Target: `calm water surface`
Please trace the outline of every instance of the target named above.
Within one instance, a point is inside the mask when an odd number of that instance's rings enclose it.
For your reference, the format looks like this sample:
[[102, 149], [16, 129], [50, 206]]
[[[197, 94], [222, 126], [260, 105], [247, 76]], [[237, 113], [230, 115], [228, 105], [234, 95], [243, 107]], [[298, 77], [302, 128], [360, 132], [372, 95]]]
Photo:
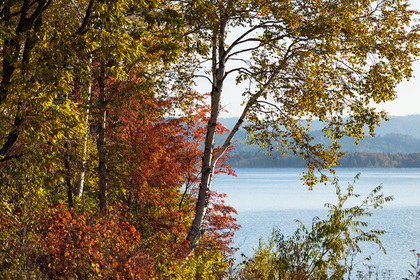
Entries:
[[[238, 212], [238, 222], [242, 227], [236, 236], [235, 246], [240, 247], [240, 253], [250, 256], [257, 246], [260, 236], [266, 239], [271, 236], [273, 227], [277, 227], [286, 235], [292, 234], [297, 226], [294, 220], [299, 219], [309, 228], [314, 215], [325, 219], [327, 212], [323, 205], [328, 202], [336, 203], [335, 187], [320, 185], [315, 187], [313, 191], [302, 185], [301, 174], [303, 170], [291, 168], [283, 169], [244, 169], [236, 169], [237, 177], [221, 175], [216, 178], [213, 185], [214, 190], [228, 194], [226, 202], [236, 208]], [[392, 270], [392, 277], [387, 279], [400, 279], [408, 276], [407, 271], [410, 267], [410, 263], [414, 263], [414, 258], [410, 250], [417, 249], [420, 253], [420, 169], [347, 169], [343, 168], [336, 170], [340, 185], [344, 191], [349, 183], [353, 181], [356, 174], [360, 173], [360, 179], [354, 184], [355, 192], [361, 194], [361, 200], [374, 188], [382, 183], [384, 195], [394, 195], [394, 201], [386, 204], [383, 209], [374, 210], [372, 217], [368, 221], [372, 228], [388, 231], [381, 239], [383, 244], [387, 251], [386, 255], [380, 252], [373, 246], [365, 246], [364, 250], [374, 254], [372, 260], [369, 264], [376, 265], [380, 271], [387, 270]], [[368, 271], [363, 260], [365, 255], [356, 256], [355, 262], [359, 262], [357, 269]]]

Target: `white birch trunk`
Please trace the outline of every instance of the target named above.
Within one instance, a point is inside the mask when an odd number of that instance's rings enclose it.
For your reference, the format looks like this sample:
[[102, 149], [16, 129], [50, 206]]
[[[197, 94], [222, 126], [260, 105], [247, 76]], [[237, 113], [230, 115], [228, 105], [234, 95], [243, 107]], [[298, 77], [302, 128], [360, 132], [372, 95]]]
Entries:
[[199, 192], [195, 212], [195, 217], [190, 231], [186, 239], [190, 242], [188, 250], [190, 253], [197, 246], [203, 232], [202, 226], [207, 212], [211, 183], [213, 178], [215, 163], [213, 160], [213, 154], [215, 138], [217, 126], [217, 122], [219, 115], [222, 90], [225, 71], [225, 50], [224, 41], [226, 22], [222, 22], [219, 30], [215, 30], [213, 34], [212, 67], [213, 81], [211, 95], [211, 114], [208, 124], [203, 156], [201, 172], [202, 175], [199, 187]]
[[75, 186], [75, 195], [80, 198], [83, 194], [84, 188], [84, 184], [86, 171], [87, 151], [88, 144], [89, 126], [90, 109], [89, 109], [91, 97], [91, 93], [92, 87], [90, 83], [89, 85], [87, 95], [87, 102], [88, 106], [86, 110], [86, 114], [84, 122], [85, 124], [83, 143], [82, 156], [81, 169], [79, 173], [77, 175]]

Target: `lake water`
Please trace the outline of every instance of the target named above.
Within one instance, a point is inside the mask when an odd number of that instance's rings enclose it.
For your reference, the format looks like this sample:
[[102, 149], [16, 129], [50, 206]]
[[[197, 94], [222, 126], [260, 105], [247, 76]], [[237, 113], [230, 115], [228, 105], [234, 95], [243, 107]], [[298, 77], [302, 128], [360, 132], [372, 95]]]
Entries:
[[[301, 177], [302, 169], [287, 168], [281, 169], [270, 168], [258, 169], [239, 168], [235, 170], [238, 177], [223, 175], [217, 176], [213, 184], [213, 189], [227, 194], [226, 203], [236, 208], [238, 212], [238, 222], [242, 227], [236, 235], [234, 246], [240, 247], [237, 257], [242, 253], [248, 256], [252, 256], [253, 248], [257, 248], [260, 236], [266, 240], [271, 236], [273, 227], [277, 227], [286, 235], [292, 234], [297, 227], [295, 220], [301, 220], [309, 228], [314, 215], [325, 219], [328, 210], [323, 205], [328, 202], [335, 203], [336, 199], [335, 188], [330, 185], [317, 185], [312, 192], [302, 184]], [[361, 173], [360, 179], [354, 184], [355, 192], [361, 194], [361, 199], [365, 198], [373, 188], [382, 184], [384, 195], [394, 195], [394, 201], [385, 204], [383, 209], [373, 210], [373, 216], [367, 220], [372, 228], [385, 230], [388, 232], [380, 238], [387, 252], [386, 256], [376, 248], [378, 247], [368, 246], [363, 247], [364, 251], [374, 254], [368, 265], [375, 265], [381, 274], [379, 279], [383, 279], [382, 273], [386, 270], [391, 270], [391, 276], [384, 279], [400, 279], [408, 276], [409, 263], [415, 263], [414, 255], [409, 250], [416, 249], [420, 253], [420, 169], [352, 169], [342, 168], [336, 170], [343, 192], [356, 174]], [[352, 275], [356, 275], [356, 270], [367, 271], [366, 262], [363, 262], [365, 255], [355, 257], [355, 261], [359, 263]]]

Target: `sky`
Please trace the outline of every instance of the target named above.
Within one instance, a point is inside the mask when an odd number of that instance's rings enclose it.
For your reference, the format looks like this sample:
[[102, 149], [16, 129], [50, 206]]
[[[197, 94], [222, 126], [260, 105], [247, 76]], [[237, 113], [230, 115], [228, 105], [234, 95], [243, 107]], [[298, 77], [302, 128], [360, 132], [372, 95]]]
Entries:
[[[379, 108], [384, 109], [391, 115], [398, 115], [402, 116], [414, 114], [420, 114], [420, 61], [417, 61], [413, 66], [413, 71], [414, 77], [409, 80], [411, 81], [401, 83], [397, 88], [397, 94], [398, 98], [394, 101], [388, 102]], [[416, 10], [420, 11], [420, 0], [410, 0], [411, 7]]]
[[[413, 66], [413, 77], [408, 82], [406, 81], [402, 82], [397, 88], [397, 99], [386, 103], [377, 105], [377, 109], [384, 110], [391, 116], [404, 116], [416, 114], [420, 114], [420, 61], [416, 61]], [[238, 117], [242, 112], [240, 104], [243, 100], [240, 94], [240, 89], [235, 84], [233, 80], [227, 80], [224, 87], [224, 92], [222, 100], [222, 105], [228, 112], [222, 113], [221, 117]], [[420, 11], [420, 0], [410, 0], [411, 6], [412, 8]], [[208, 91], [208, 85], [205, 81], [200, 81], [199, 84], [204, 83], [206, 87], [199, 86], [197, 89], [201, 92], [205, 92]]]

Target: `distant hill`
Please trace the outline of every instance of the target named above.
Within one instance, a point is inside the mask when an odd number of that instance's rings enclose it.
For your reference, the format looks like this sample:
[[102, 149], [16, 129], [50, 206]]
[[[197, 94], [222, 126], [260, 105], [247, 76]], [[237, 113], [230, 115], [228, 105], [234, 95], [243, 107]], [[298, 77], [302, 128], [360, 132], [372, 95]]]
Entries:
[[[356, 145], [354, 138], [347, 138], [341, 139], [339, 143], [342, 145], [342, 150], [346, 152], [350, 152], [377, 153], [415, 153], [420, 152], [420, 138], [416, 138], [410, 135], [394, 133], [389, 133], [391, 134], [378, 135], [375, 137], [367, 136]], [[320, 131], [314, 132], [317, 136], [314, 141], [321, 143], [326, 142]]]
[[[410, 115], [408, 116], [389, 116], [389, 121], [385, 121], [381, 122], [380, 126], [375, 129], [376, 135], [380, 136], [384, 136], [388, 134], [396, 134], [407, 135], [411, 136], [415, 138], [420, 138], [420, 115]], [[323, 129], [319, 122], [314, 122], [311, 126], [314, 131]]]
[[[354, 144], [354, 138], [349, 138], [341, 139], [340, 141], [343, 151], [350, 152], [388, 153], [420, 153], [420, 115], [413, 115], [402, 117], [391, 116], [389, 122], [384, 122], [376, 130], [376, 137], [365, 136], [367, 137], [357, 145]], [[257, 146], [248, 146], [245, 141], [246, 137], [246, 133], [242, 128], [235, 137], [234, 144], [235, 147], [238, 152], [256, 152], [261, 149]], [[322, 143], [326, 141], [322, 136], [320, 123], [315, 123], [311, 125], [316, 142]], [[232, 129], [237, 119], [235, 118], [226, 118], [221, 119], [221, 123], [228, 128]], [[217, 143], [220, 144], [222, 140], [222, 137], [218, 137]]]
[[[384, 122], [376, 130], [376, 137], [368, 136], [356, 146], [353, 138], [349, 138], [341, 139], [342, 150], [348, 153], [340, 162], [344, 167], [420, 167], [420, 115], [413, 115], [403, 117], [391, 116], [389, 122]], [[246, 142], [246, 134], [245, 130], [241, 129], [236, 136], [233, 144], [235, 149], [229, 162], [233, 167], [300, 167], [304, 166], [304, 162], [300, 159], [289, 155], [282, 157], [279, 153], [273, 157], [269, 157], [266, 151], [257, 146], [253, 145], [249, 146]], [[315, 138], [314, 142], [321, 143], [326, 143], [327, 141], [322, 135], [320, 123], [315, 123], [311, 126], [313, 130], [312, 134]], [[232, 129], [236, 122], [236, 118], [227, 118], [220, 121], [227, 128]], [[216, 144], [220, 145], [224, 137], [217, 137]]]
[[376, 130], [377, 135], [398, 134], [411, 136], [415, 138], [420, 138], [420, 115], [410, 115], [408, 116], [390, 116], [388, 122], [383, 122]]

